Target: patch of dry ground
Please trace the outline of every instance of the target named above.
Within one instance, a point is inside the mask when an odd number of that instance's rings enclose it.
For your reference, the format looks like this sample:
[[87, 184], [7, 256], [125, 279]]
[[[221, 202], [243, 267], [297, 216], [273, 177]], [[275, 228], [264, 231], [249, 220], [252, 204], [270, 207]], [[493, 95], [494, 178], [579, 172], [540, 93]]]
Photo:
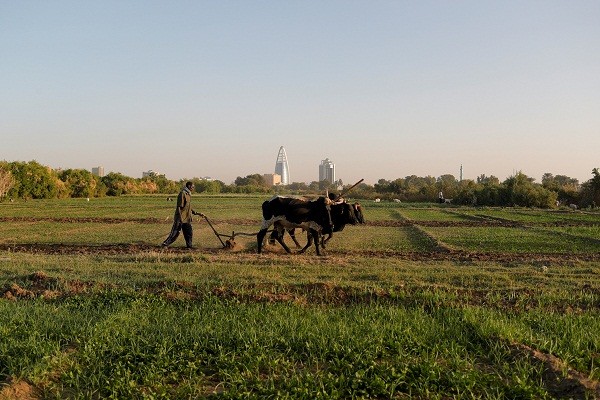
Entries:
[[14, 380], [10, 379], [4, 383], [0, 383], [0, 400], [36, 400], [40, 398], [35, 387], [31, 385], [25, 381], [21, 380]]
[[[439, 248], [434, 251], [376, 251], [364, 250], [342, 251], [332, 251], [326, 250], [326, 254], [342, 258], [366, 257], [371, 258], [387, 258], [391, 257], [404, 260], [421, 261], [447, 261], [466, 262], [470, 261], [511, 262], [544, 262], [551, 263], [585, 261], [600, 261], [600, 253], [585, 253], [581, 254], [567, 253], [514, 253], [492, 252], [473, 252], [443, 248]], [[161, 252], [173, 254], [194, 253], [219, 254], [225, 252], [237, 252], [245, 254], [258, 256], [253, 248], [248, 248], [239, 243], [235, 242], [232, 247], [218, 248], [199, 248], [192, 250], [181, 247], [175, 247], [163, 248], [155, 244], [141, 243], [120, 243], [93, 245], [85, 244], [58, 244], [54, 243], [46, 244], [32, 243], [0, 244], [0, 251], [36, 254], [67, 255], [122, 255], [155, 252]], [[265, 248], [267, 252], [279, 254], [285, 251], [278, 246], [267, 246]], [[314, 256], [314, 253], [308, 253], [307, 257]]]

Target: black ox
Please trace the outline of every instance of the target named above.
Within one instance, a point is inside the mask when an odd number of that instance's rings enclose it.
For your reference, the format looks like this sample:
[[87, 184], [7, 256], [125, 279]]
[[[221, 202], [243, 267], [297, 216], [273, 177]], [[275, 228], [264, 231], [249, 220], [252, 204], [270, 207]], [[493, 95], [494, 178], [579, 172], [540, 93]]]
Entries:
[[[321, 232], [321, 245], [324, 249], [326, 243], [332, 238], [334, 232], [341, 232], [347, 224], [355, 225], [358, 224], [364, 224], [365, 221], [361, 205], [358, 203], [350, 204], [342, 201], [332, 204], [330, 207], [330, 211], [332, 223], [333, 224], [332, 229], [323, 229]], [[314, 236], [309, 233], [307, 236], [308, 242], [303, 248], [295, 237], [295, 228], [286, 229], [286, 230], [298, 248], [302, 247], [299, 253], [304, 253], [313, 243]], [[277, 237], [281, 233], [275, 229], [269, 239], [273, 241], [278, 239]], [[328, 234], [327, 238], [325, 238], [324, 234]]]
[[284, 243], [283, 238], [284, 230], [287, 229], [301, 228], [308, 231], [314, 242], [317, 255], [321, 255], [319, 247], [319, 237], [324, 232], [333, 232], [333, 226], [330, 211], [331, 200], [324, 196], [312, 201], [285, 197], [274, 197], [273, 199], [266, 201], [262, 204], [263, 219], [263, 223], [260, 230], [257, 235], [257, 251], [261, 254], [263, 241], [270, 226], [274, 225], [274, 232], [279, 232], [274, 237], [288, 253], [292, 253], [289, 247]]

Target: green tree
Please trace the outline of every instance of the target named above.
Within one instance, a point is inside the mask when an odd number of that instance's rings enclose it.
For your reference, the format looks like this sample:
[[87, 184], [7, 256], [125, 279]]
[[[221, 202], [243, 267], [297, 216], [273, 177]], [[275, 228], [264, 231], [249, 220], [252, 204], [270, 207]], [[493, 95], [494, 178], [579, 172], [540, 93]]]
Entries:
[[179, 188], [176, 182], [173, 181], [168, 179], [163, 175], [159, 175], [161, 176], [153, 177], [152, 179], [157, 185], [158, 194], [159, 193], [168, 194], [177, 192]]
[[102, 183], [106, 186], [107, 190], [107, 195], [112, 196], [117, 196], [129, 194], [134, 194], [138, 192], [138, 188], [136, 184], [134, 179], [126, 176], [120, 173], [112, 172], [101, 178]]
[[550, 190], [546, 189], [541, 185], [534, 183], [534, 179], [527, 176], [520, 172], [504, 181], [504, 198], [505, 204], [510, 205], [529, 207], [534, 207], [549, 208], [554, 207], [557, 199], [557, 193]]
[[436, 180], [433, 176], [419, 177], [415, 175], [404, 177], [403, 193], [408, 201], [436, 201], [438, 192], [436, 185]]
[[196, 192], [200, 193], [217, 194], [222, 192], [225, 186], [225, 185], [222, 181], [216, 180], [198, 179], [196, 178], [192, 180], [194, 183]]
[[489, 181], [479, 186], [474, 194], [476, 198], [476, 205], [489, 206], [507, 205], [502, 203], [503, 193], [503, 186], [498, 182]]
[[39, 199], [50, 198], [56, 198], [62, 185], [55, 172], [50, 168], [42, 165], [35, 161], [28, 162], [12, 162], [7, 165], [11, 173], [15, 180], [15, 182], [9, 193], [10, 196], [15, 197]]
[[390, 181], [383, 179], [379, 179], [377, 183], [374, 186], [375, 191], [382, 194], [384, 193], [388, 193], [392, 192], [391, 183]]
[[564, 175], [554, 175], [550, 173], [545, 173], [542, 178], [542, 186], [547, 189], [556, 192], [560, 201], [566, 204], [579, 204], [581, 187], [578, 180]]
[[90, 171], [79, 169], [67, 169], [58, 173], [59, 178], [65, 185], [66, 192], [69, 197], [83, 198], [88, 197], [95, 197], [97, 193], [98, 182], [97, 178], [92, 175]]
[[542, 184], [545, 188], [558, 191], [559, 189], [567, 187], [577, 189], [579, 186], [579, 182], [577, 179], [573, 178], [563, 175], [558, 175], [554, 176], [553, 174], [549, 173], [545, 173], [542, 178]]
[[300, 192], [304, 192], [309, 190], [309, 189], [308, 185], [304, 182], [294, 182], [288, 185], [287, 184], [287, 189], [291, 191]]
[[250, 174], [252, 175], [248, 175], [244, 178], [240, 177], [235, 178], [234, 184], [237, 186], [256, 186], [264, 188], [268, 188], [268, 186], [263, 177], [261, 174]]
[[454, 176], [450, 174], [446, 174], [441, 176], [437, 178], [437, 184], [438, 190], [443, 192], [445, 198], [455, 198], [458, 192], [458, 182]]
[[457, 187], [455, 196], [453, 198], [453, 203], [458, 204], [471, 205], [473, 206], [478, 205], [477, 196], [478, 192], [482, 186], [481, 184], [477, 184], [476, 182], [472, 180], [467, 179], [457, 183]]
[[488, 177], [484, 174], [482, 174], [476, 179], [477, 183], [482, 184], [487, 184], [498, 185], [500, 184], [500, 180], [496, 177], [492, 175]]
[[593, 168], [592, 173], [593, 177], [582, 185], [581, 201], [581, 205], [585, 207], [591, 206], [595, 207], [600, 205], [600, 170], [597, 168]]

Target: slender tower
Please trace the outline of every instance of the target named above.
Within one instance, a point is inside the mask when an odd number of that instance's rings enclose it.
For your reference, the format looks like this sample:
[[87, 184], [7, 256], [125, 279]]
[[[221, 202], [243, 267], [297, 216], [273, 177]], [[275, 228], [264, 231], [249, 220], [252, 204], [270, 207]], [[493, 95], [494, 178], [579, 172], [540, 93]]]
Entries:
[[281, 185], [287, 185], [290, 183], [289, 176], [289, 168], [286, 154], [285, 150], [283, 146], [281, 146], [278, 153], [275, 168], [275, 173], [281, 176]]
[[322, 160], [319, 166], [319, 181], [323, 181], [325, 180], [332, 184], [335, 182], [335, 164], [327, 158], [324, 160]]

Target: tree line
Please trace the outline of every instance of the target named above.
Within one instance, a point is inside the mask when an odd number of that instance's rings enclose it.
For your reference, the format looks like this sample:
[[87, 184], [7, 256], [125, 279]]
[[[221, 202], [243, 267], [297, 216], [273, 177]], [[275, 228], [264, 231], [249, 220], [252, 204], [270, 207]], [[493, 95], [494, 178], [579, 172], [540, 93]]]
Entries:
[[[89, 170], [79, 169], [54, 170], [35, 161], [25, 162], [11, 162], [1, 161], [0, 166], [0, 200], [17, 199], [83, 198], [140, 194], [172, 194], [178, 192], [186, 180], [195, 182], [196, 192], [209, 194], [230, 193], [297, 194], [304, 195], [328, 192], [339, 192], [350, 187], [340, 180], [332, 184], [327, 181], [306, 183], [295, 182], [285, 186], [269, 186], [259, 173], [236, 178], [230, 186], [221, 181], [193, 178], [174, 181], [160, 175], [136, 178], [113, 172], [101, 177], [93, 175]], [[453, 175], [431, 176], [421, 177], [413, 175], [393, 180], [380, 179], [374, 186], [362, 182], [351, 191], [352, 198], [408, 202], [436, 202], [441, 194], [453, 204], [480, 206], [515, 206], [549, 208], [572, 204], [582, 208], [600, 206], [600, 170], [594, 167], [591, 179], [581, 184], [576, 179], [563, 175], [544, 174], [540, 183], [520, 172], [501, 182], [497, 177], [481, 175], [474, 180], [457, 180]]]

